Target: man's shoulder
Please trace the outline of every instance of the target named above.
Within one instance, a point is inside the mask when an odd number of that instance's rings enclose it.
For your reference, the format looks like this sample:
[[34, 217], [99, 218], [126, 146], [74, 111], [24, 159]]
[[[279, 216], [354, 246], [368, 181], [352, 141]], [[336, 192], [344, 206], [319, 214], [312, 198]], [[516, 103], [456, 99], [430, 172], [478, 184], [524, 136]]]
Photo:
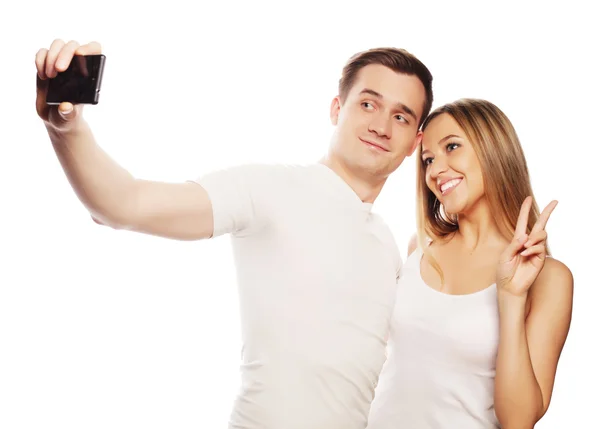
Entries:
[[314, 174], [314, 172], [318, 167], [314, 164], [301, 164], [279, 163], [248, 163], [228, 168], [232, 171], [236, 171], [247, 174], [252, 175], [252, 174], [260, 176], [271, 175], [281, 177], [288, 177], [292, 178], [297, 176], [300, 177], [310, 174]]
[[216, 180], [222, 181], [223, 180], [227, 181], [231, 180], [243, 185], [251, 185], [255, 184], [275, 186], [286, 182], [288, 178], [290, 179], [306, 177], [315, 169], [315, 165], [305, 164], [261, 163], [246, 163], [234, 165], [218, 167], [198, 177], [195, 181], [202, 182]]

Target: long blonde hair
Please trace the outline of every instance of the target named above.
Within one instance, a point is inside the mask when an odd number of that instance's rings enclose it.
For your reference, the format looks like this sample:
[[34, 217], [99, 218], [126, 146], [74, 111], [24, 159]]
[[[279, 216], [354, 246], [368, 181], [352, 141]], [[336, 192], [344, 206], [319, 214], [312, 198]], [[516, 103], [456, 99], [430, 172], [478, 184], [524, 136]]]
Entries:
[[[527, 227], [528, 234], [541, 214], [533, 194], [527, 163], [516, 131], [507, 116], [494, 104], [485, 100], [467, 98], [443, 105], [431, 112], [422, 127], [423, 132], [434, 118], [442, 114], [448, 114], [457, 122], [472, 145], [481, 167], [485, 197], [490, 207], [494, 222], [502, 235], [508, 240], [512, 240], [522, 203], [527, 196], [531, 196], [533, 200]], [[459, 228], [457, 216], [446, 214], [440, 202], [427, 186], [425, 179], [426, 170], [421, 157], [423, 149], [420, 144], [417, 159], [417, 223], [419, 244], [435, 269], [441, 275], [443, 284], [443, 275], [439, 266], [427, 251], [427, 238], [434, 241], [448, 239]]]

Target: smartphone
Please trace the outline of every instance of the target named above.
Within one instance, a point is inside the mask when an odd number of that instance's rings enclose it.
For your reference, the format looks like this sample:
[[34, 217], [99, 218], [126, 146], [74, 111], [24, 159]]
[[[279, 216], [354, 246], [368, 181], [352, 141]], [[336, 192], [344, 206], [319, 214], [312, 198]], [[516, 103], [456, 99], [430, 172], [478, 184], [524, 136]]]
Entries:
[[50, 105], [57, 105], [63, 102], [69, 102], [73, 104], [98, 104], [105, 61], [105, 56], [100, 54], [98, 55], [75, 55], [72, 60], [69, 66], [65, 71], [58, 73], [56, 77], [49, 80], [46, 102]]

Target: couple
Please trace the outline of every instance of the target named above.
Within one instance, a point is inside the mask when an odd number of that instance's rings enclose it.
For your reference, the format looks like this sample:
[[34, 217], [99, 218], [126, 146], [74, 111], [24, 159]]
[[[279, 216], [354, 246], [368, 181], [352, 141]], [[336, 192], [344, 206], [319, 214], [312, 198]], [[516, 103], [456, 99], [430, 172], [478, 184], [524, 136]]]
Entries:
[[[540, 215], [534, 198], [524, 155], [512, 124], [496, 106], [484, 100], [462, 99], [432, 111], [432, 77], [426, 66], [405, 50], [386, 48], [359, 52], [346, 63], [329, 113], [335, 129], [327, 155], [319, 164], [299, 166], [245, 165], [208, 173], [186, 183], [172, 184], [134, 178], [97, 145], [80, 107], [66, 103], [51, 107], [44, 102], [48, 80], [67, 68], [74, 55], [100, 54], [100, 45], [55, 41], [36, 55], [38, 80], [37, 111], [43, 120], [59, 160], [73, 188], [96, 222], [112, 227], [181, 240], [197, 240], [231, 234], [238, 276], [243, 340], [242, 383], [228, 425], [233, 429], [532, 428], [548, 409], [558, 360], [569, 329], [574, 281], [567, 266], [548, 256], [545, 226], [556, 202], [550, 203]], [[386, 180], [416, 149], [418, 225], [404, 264], [388, 226], [371, 209]]]

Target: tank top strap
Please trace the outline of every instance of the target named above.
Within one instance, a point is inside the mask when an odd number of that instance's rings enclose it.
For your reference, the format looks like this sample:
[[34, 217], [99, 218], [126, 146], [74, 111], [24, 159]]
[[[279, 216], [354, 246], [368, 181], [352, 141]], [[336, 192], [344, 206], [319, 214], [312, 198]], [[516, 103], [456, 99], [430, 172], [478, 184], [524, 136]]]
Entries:
[[411, 265], [411, 268], [415, 268], [419, 266], [423, 253], [422, 249], [418, 245], [413, 252], [408, 256], [407, 261], [407, 265]]

